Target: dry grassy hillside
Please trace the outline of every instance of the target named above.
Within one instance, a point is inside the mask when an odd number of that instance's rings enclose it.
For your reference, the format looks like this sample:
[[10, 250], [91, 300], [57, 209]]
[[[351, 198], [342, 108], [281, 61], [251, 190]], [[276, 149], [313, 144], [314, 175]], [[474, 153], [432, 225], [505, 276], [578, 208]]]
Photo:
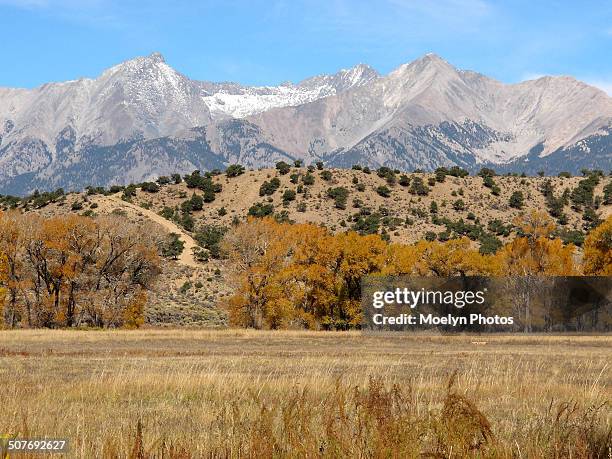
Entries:
[[[0, 199], [5, 208], [16, 205], [26, 211], [49, 216], [68, 213], [91, 215], [115, 213], [149, 227], [163, 238], [170, 233], [178, 233], [185, 246], [185, 252], [176, 260], [169, 259], [164, 265], [164, 273], [147, 312], [147, 322], [154, 324], [207, 325], [217, 326], [226, 323], [225, 315], [215, 305], [231, 292], [227, 263], [215, 255], [217, 240], [225, 228], [245, 219], [259, 202], [258, 213], [274, 215], [277, 219], [320, 224], [335, 232], [354, 229], [363, 233], [378, 232], [393, 242], [410, 243], [426, 238], [444, 239], [468, 235], [475, 246], [490, 249], [514, 236], [512, 221], [526, 211], [549, 211], [558, 223], [558, 235], [569, 241], [580, 241], [581, 234], [593, 223], [593, 218], [603, 219], [611, 214], [610, 198], [603, 189], [610, 184], [610, 177], [600, 177], [590, 192], [591, 203], [580, 205], [575, 202], [581, 195], [575, 191], [584, 187], [585, 177], [536, 177], [496, 176], [485, 186], [485, 178], [478, 176], [461, 177], [436, 174], [369, 171], [291, 167], [287, 172], [274, 169], [248, 170], [236, 176], [225, 173], [206, 177], [191, 188], [181, 177], [168, 177], [159, 181], [108, 190], [94, 189], [81, 193], [39, 194], [17, 203], [8, 198]], [[511, 206], [511, 196], [517, 192], [522, 193], [523, 204]], [[193, 247], [203, 246], [197, 257], [193, 256]], [[551, 196], [557, 203], [557, 213], [552, 209]], [[545, 197], [546, 183], [549, 191]]]
[[[304, 186], [302, 178], [308, 171], [303, 168], [292, 168], [290, 173], [282, 175], [275, 169], [252, 170], [232, 179], [223, 174], [212, 177], [214, 182], [221, 184], [222, 188], [212, 203], [205, 203], [203, 209], [192, 211], [196, 226], [206, 224], [230, 226], [233, 220], [246, 218], [250, 207], [257, 202], [273, 204], [275, 214], [286, 210], [289, 219], [299, 223], [307, 222], [324, 225], [333, 231], [344, 231], [352, 226], [351, 217], [365, 207], [378, 214], [401, 219], [394, 225], [380, 225], [381, 230], [392, 228], [388, 233], [392, 242], [410, 243], [423, 239], [428, 231], [439, 233], [445, 230], [444, 224], [434, 224], [430, 210], [431, 203], [436, 202], [438, 206], [437, 217], [470, 222], [469, 213], [474, 214], [476, 221], [486, 225], [497, 218], [507, 225], [523, 212], [547, 209], [546, 199], [540, 190], [544, 182], [550, 181], [558, 196], [566, 189], [573, 190], [583, 178], [497, 176], [493, 178], [501, 191], [497, 197], [484, 185], [482, 177], [470, 176], [462, 178], [447, 176], [444, 182], [429, 186], [429, 193], [424, 196], [410, 194], [410, 186], [390, 185], [374, 171], [368, 174], [358, 170], [330, 169], [331, 180], [323, 180], [320, 170], [313, 172], [314, 185]], [[194, 194], [202, 196], [201, 190], [189, 188], [183, 183], [162, 185], [157, 193], [147, 192], [137, 188], [131, 202], [160, 214], [164, 207], [180, 209], [180, 205]], [[82, 202], [83, 206], [77, 210], [80, 214], [89, 208], [91, 203], [99, 204], [100, 196], [74, 193], [61, 202], [53, 203], [37, 211], [46, 214], [71, 211], [74, 202]], [[560, 227], [569, 230], [583, 230], [586, 223], [583, 219], [582, 209], [578, 211], [570, 204], [563, 207], [569, 221]], [[345, 209], [339, 209], [327, 194], [329, 188], [343, 187], [349, 190]], [[261, 184], [274, 178], [280, 179], [280, 187], [270, 196], [259, 196]], [[520, 209], [509, 207], [510, 196], [517, 190], [524, 194], [524, 206]], [[287, 189], [296, 191], [301, 184], [305, 192], [296, 194], [295, 200], [283, 203], [283, 195]], [[599, 217], [603, 219], [612, 213], [612, 207], [603, 203], [597, 210]], [[606, 177], [595, 187], [594, 196], [603, 196], [603, 188], [611, 180]], [[409, 178], [420, 177], [427, 184], [434, 174], [406, 174]], [[383, 185], [390, 189], [390, 197], [383, 197], [375, 190]], [[291, 183], [291, 174], [301, 174], [298, 184]], [[452, 206], [458, 200], [465, 202], [462, 210]], [[358, 190], [359, 183], [366, 187], [363, 192]], [[108, 209], [92, 209], [97, 213]], [[361, 205], [356, 207], [356, 201], [361, 201]], [[303, 202], [305, 209], [299, 210]]]

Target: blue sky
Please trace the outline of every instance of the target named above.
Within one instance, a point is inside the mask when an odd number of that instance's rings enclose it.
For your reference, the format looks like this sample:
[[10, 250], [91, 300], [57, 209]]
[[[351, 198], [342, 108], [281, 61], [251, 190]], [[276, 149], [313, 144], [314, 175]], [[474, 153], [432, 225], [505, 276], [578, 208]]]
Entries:
[[571, 75], [602, 87], [612, 94], [612, 1], [579, 1], [528, 0], [505, 1], [481, 0], [268, 0], [136, 1], [126, 0], [0, 0], [0, 86], [32, 87], [46, 82], [96, 76], [109, 66], [133, 57], [160, 51], [170, 65], [194, 79], [219, 81], [230, 80], [248, 84], [276, 84], [287, 80], [296, 81], [315, 74], [331, 72], [364, 62], [385, 73], [428, 52], [435, 52], [457, 67], [475, 70], [506, 82], [515, 82], [545, 74]]

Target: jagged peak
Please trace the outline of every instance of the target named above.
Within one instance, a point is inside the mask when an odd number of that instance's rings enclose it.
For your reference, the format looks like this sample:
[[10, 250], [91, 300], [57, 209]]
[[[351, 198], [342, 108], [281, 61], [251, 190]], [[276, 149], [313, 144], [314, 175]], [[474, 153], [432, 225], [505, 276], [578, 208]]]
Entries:
[[360, 63], [348, 69], [343, 69], [336, 74], [339, 75], [350, 75], [357, 76], [364, 79], [371, 79], [381, 77], [378, 71], [372, 67], [364, 63]]
[[154, 62], [159, 63], [165, 63], [165, 59], [164, 57], [161, 53], [156, 51], [157, 52], [153, 52], [146, 58]]
[[160, 67], [166, 68], [166, 70], [172, 68], [166, 63], [162, 54], [158, 52], [154, 52], [146, 56], [139, 56], [125, 61], [110, 68], [103, 73], [102, 76], [109, 76], [119, 72], [128, 72], [128, 73], [140, 70], [145, 68]]
[[347, 82], [342, 86], [359, 86], [381, 76], [376, 70], [367, 64], [360, 63], [350, 68], [343, 68], [332, 74], [322, 74], [308, 78], [299, 82], [297, 86], [302, 87], [308, 87], [326, 80], [332, 81], [335, 80], [341, 80]]
[[369, 65], [365, 63], [359, 63], [347, 69], [342, 69], [338, 72], [336, 73], [341, 73], [362, 72], [370, 72], [374, 73], [378, 75], [378, 72], [374, 68]]
[[428, 53], [410, 62], [401, 65], [389, 74], [390, 77], [403, 77], [407, 74], [420, 74], [424, 73], [437, 74], [459, 74], [459, 70], [447, 61], [434, 53]]
[[134, 63], [162, 64], [166, 63], [163, 55], [159, 52], [153, 52], [146, 56], [138, 56], [134, 58], [125, 61], [120, 65]]
[[444, 59], [437, 54], [432, 52], [428, 52], [416, 60], [433, 61], [439, 61], [446, 62]]
[[416, 66], [428, 67], [433, 66], [437, 68], [442, 68], [446, 69], [457, 70], [454, 66], [444, 59], [438, 55], [434, 53], [427, 53], [409, 64], [407, 65]]

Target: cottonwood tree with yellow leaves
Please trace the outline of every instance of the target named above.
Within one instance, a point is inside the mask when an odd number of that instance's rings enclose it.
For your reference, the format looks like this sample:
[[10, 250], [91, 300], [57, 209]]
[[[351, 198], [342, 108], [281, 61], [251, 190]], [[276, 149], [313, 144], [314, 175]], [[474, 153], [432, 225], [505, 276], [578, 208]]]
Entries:
[[601, 225], [593, 229], [585, 240], [584, 247], [584, 258], [583, 265], [585, 274], [590, 275], [607, 276], [612, 275], [612, 216], [606, 219]]
[[6, 327], [71, 327], [85, 324], [102, 327], [137, 327], [143, 322], [146, 293], [161, 270], [155, 242], [146, 232], [115, 217], [102, 217], [95, 219], [73, 215], [49, 218], [10, 212], [0, 215], [0, 252], [2, 256], [1, 281], [6, 291], [1, 319]]
[[506, 275], [525, 276], [548, 275], [563, 275], [567, 276], [579, 274], [579, 270], [575, 258], [576, 247], [572, 244], [564, 245], [560, 239], [550, 237], [555, 229], [554, 222], [543, 212], [533, 212], [515, 220], [514, 224], [519, 230], [520, 235], [500, 249], [498, 255], [502, 270]]
[[492, 257], [479, 254], [466, 239], [454, 240], [446, 243], [422, 242], [412, 246], [386, 243], [379, 235], [362, 236], [352, 231], [334, 235], [325, 229], [311, 224], [281, 224], [272, 219], [252, 219], [229, 232], [223, 243], [223, 249], [235, 268], [234, 277], [236, 293], [229, 301], [230, 321], [235, 325], [259, 328], [280, 328], [293, 327], [347, 329], [357, 327], [361, 322], [360, 283], [362, 276], [370, 274], [463, 275], [492, 274], [495, 264]]
[[[577, 264], [576, 247], [572, 244], [564, 245], [560, 239], [551, 237], [556, 227], [547, 214], [534, 211], [516, 219], [514, 223], [518, 230], [519, 235], [499, 250], [497, 256], [501, 271], [506, 277], [508, 298], [511, 298], [513, 314], [524, 326], [525, 331], [530, 332], [536, 316], [545, 320], [550, 314], [554, 306], [550, 300], [552, 295], [541, 295], [543, 290], [553, 288], [553, 283], [543, 281], [542, 276], [570, 276], [579, 274], [580, 270]], [[540, 304], [533, 301], [536, 297], [544, 300]]]
[[251, 219], [248, 223], [239, 226], [226, 235], [222, 246], [235, 270], [234, 277], [236, 293], [229, 301], [231, 323], [238, 325], [259, 328], [309, 327], [314, 328], [317, 324], [335, 328], [347, 328], [356, 326], [359, 321], [359, 283], [362, 276], [374, 272], [379, 272], [383, 264], [387, 244], [378, 236], [360, 236], [354, 233], [333, 236], [322, 228], [307, 224], [296, 225], [280, 224], [272, 219]]
[[[358, 327], [361, 319], [360, 296], [360, 279], [367, 274], [433, 276], [510, 276], [513, 284], [508, 287], [514, 302], [515, 313], [523, 318], [523, 323], [529, 324], [533, 306], [531, 302], [533, 290], [541, 287], [537, 276], [574, 275], [582, 272], [575, 246], [552, 237], [555, 226], [544, 213], [529, 213], [515, 222], [519, 235], [493, 255], [481, 255], [468, 238], [445, 241], [420, 241], [413, 245], [389, 244], [376, 234], [363, 236], [353, 232], [333, 234], [324, 228], [310, 224], [281, 224], [270, 218], [255, 218], [231, 230], [224, 239], [223, 250], [234, 268], [233, 277], [235, 293], [229, 300], [230, 320], [233, 325], [260, 328], [311, 328], [342, 329]], [[588, 237], [585, 246], [585, 273], [592, 274], [610, 272], [612, 224], [609, 220]]]

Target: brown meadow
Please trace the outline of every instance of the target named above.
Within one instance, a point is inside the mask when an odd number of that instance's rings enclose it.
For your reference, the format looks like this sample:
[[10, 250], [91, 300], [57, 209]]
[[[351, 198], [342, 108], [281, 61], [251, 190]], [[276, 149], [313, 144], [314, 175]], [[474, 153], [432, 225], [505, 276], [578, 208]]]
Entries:
[[71, 444], [69, 457], [552, 457], [609, 457], [611, 445], [612, 401], [612, 336], [549, 336], [394, 334], [365, 335], [358, 332], [151, 330], [127, 331], [17, 330], [0, 332], [0, 433], [24, 436], [69, 437]]

